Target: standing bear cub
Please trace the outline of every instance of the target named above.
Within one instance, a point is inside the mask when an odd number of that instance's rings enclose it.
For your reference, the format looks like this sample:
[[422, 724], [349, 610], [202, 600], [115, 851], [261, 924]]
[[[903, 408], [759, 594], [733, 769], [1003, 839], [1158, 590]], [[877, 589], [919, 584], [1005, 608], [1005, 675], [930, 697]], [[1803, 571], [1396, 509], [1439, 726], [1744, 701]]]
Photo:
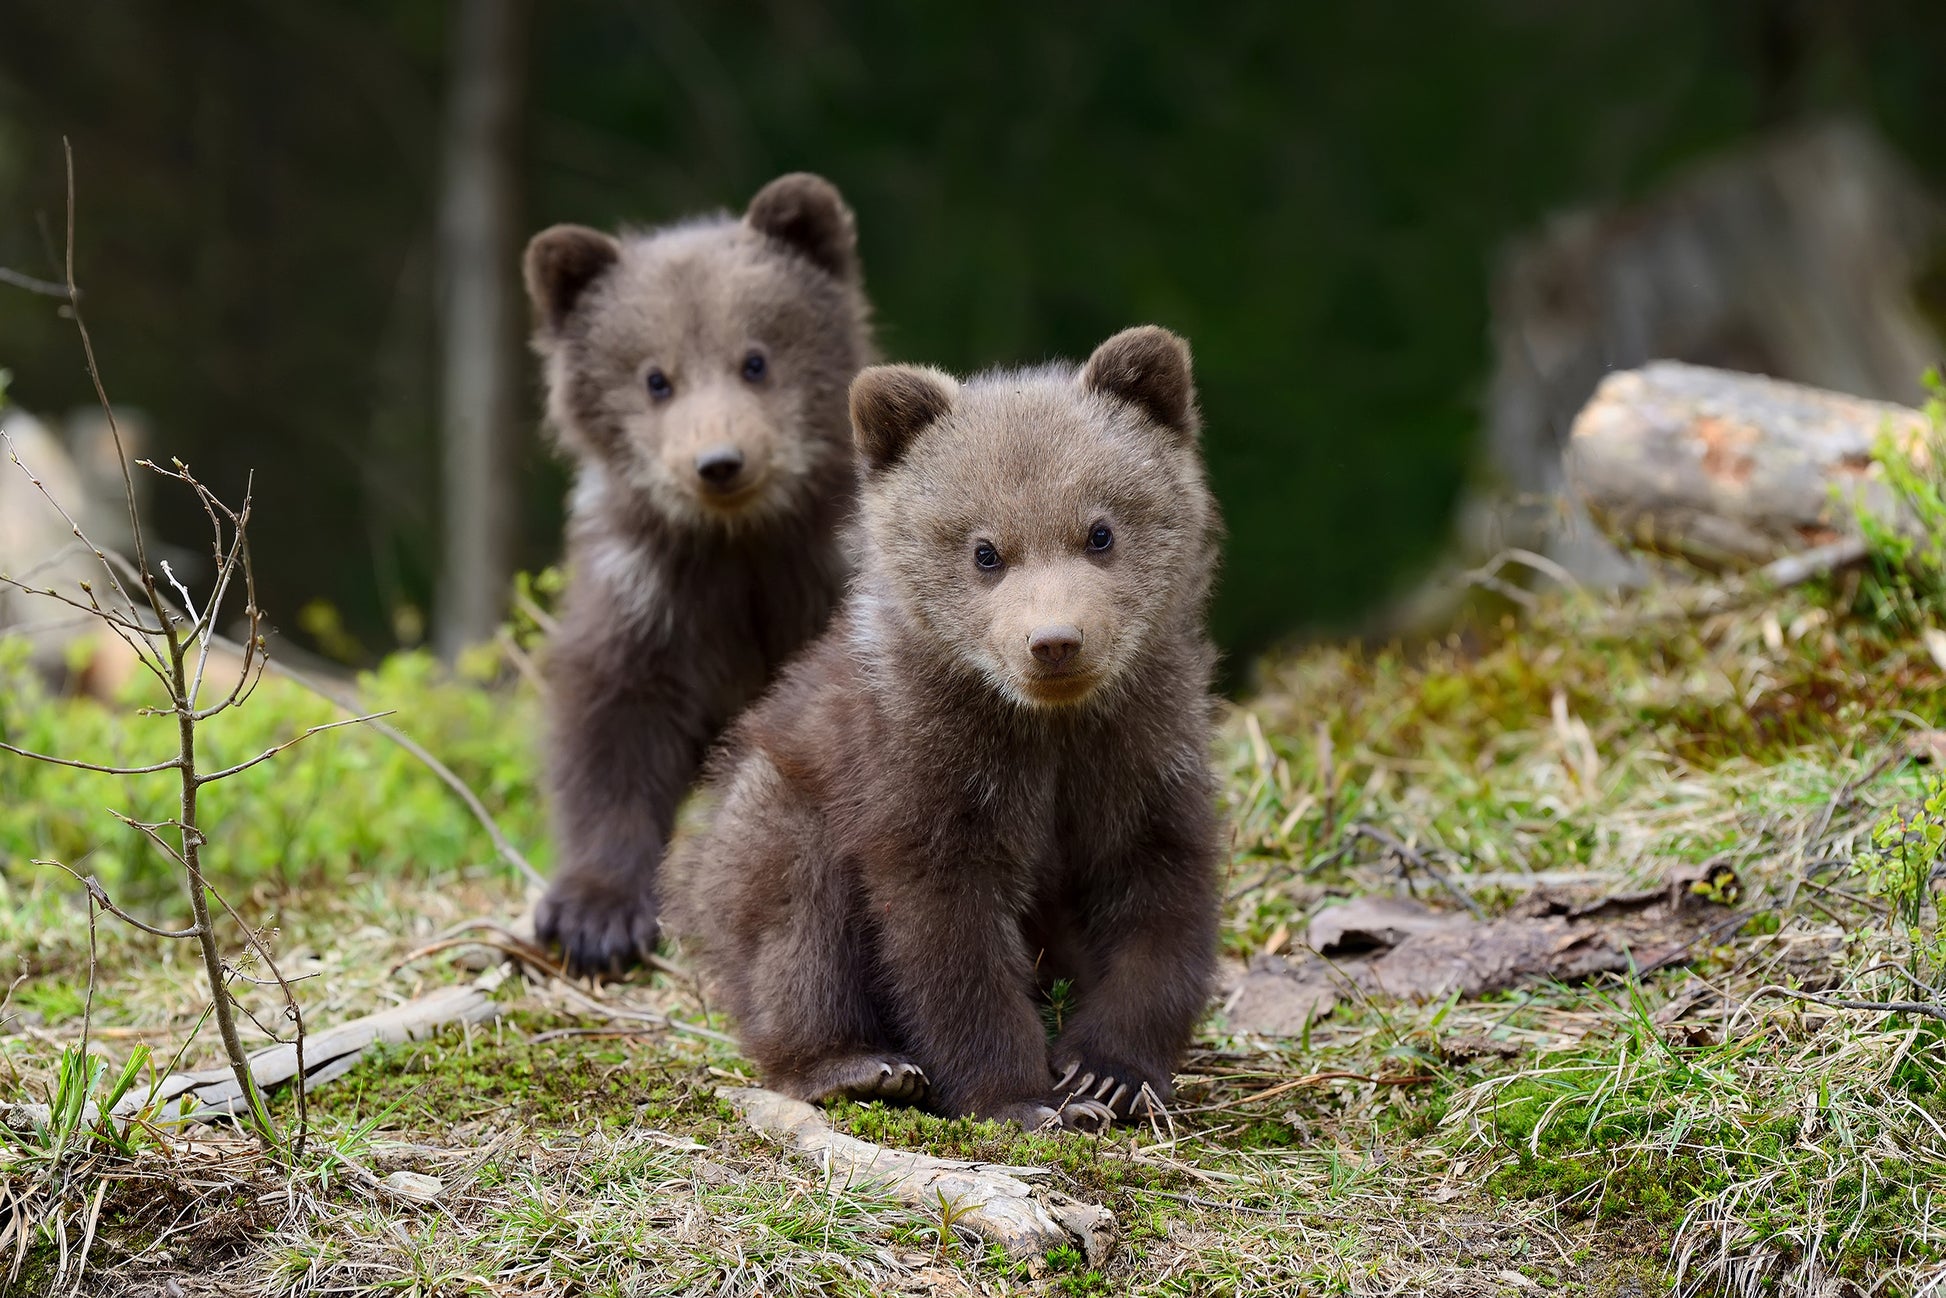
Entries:
[[840, 535], [856, 490], [846, 399], [849, 382], [869, 358], [868, 308], [861, 288], [853, 216], [833, 185], [810, 174], [792, 174], [766, 185], [740, 220], [721, 216], [618, 239], [588, 228], [558, 225], [535, 236], [525, 254], [525, 276], [536, 319], [534, 346], [544, 363], [549, 421], [576, 470], [567, 531], [568, 595], [545, 662], [550, 696], [547, 770], [560, 864], [535, 918], [539, 938], [560, 944], [573, 971], [616, 970], [650, 954], [657, 938], [657, 870], [677, 810], [718, 733], [827, 622], [846, 574]]
[[[1083, 366], [988, 374], [960, 384], [938, 371], [889, 365], [863, 371], [850, 391], [862, 471], [860, 568], [830, 629], [733, 728], [713, 763], [707, 826], [677, 846], [668, 865], [671, 930], [689, 941], [769, 1086], [810, 1102], [841, 1096], [920, 1100], [946, 1114], [1091, 1128], [1144, 1111], [1170, 1096], [1172, 1073], [1207, 1002], [1216, 943], [1218, 831], [1211, 766], [1213, 652], [1203, 624], [1221, 527], [1201, 462], [1188, 347], [1173, 333], [1147, 326], [1113, 336]], [[1040, 1009], [1056, 979], [1070, 982], [1064, 1020], [1051, 1040]]]

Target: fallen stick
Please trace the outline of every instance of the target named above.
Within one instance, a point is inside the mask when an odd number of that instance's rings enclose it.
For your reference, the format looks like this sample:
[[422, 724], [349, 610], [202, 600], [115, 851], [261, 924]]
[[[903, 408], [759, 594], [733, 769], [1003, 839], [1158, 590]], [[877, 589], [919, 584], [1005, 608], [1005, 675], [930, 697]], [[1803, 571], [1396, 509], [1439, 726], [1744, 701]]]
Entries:
[[[447, 987], [387, 1010], [309, 1034], [305, 1043], [305, 1087], [308, 1092], [349, 1072], [374, 1043], [396, 1044], [425, 1037], [450, 1024], [485, 1022], [498, 1013], [486, 979], [469, 985]], [[125, 1117], [149, 1110], [160, 1121], [206, 1122], [243, 1111], [243, 1099], [238, 1081], [229, 1067], [168, 1075], [151, 1087], [134, 1087], [110, 1112]], [[266, 1089], [294, 1080], [298, 1071], [297, 1051], [293, 1043], [276, 1043], [249, 1055], [250, 1073], [259, 1088]], [[0, 1124], [19, 1131], [50, 1122], [49, 1106], [37, 1104], [0, 1105]], [[91, 1125], [99, 1116], [92, 1103], [84, 1110], [83, 1121]]]
[[1106, 1261], [1117, 1243], [1116, 1220], [1106, 1207], [1084, 1203], [1047, 1188], [1031, 1186], [1020, 1177], [1046, 1175], [1045, 1170], [941, 1159], [915, 1153], [890, 1149], [836, 1131], [814, 1106], [761, 1088], [732, 1088], [718, 1092], [759, 1132], [789, 1143], [801, 1153], [817, 1156], [834, 1178], [846, 1185], [872, 1185], [915, 1207], [932, 1211], [949, 1210], [956, 1223], [964, 1224], [1017, 1260], [1034, 1260], [1059, 1247], [1079, 1247], [1091, 1267]]

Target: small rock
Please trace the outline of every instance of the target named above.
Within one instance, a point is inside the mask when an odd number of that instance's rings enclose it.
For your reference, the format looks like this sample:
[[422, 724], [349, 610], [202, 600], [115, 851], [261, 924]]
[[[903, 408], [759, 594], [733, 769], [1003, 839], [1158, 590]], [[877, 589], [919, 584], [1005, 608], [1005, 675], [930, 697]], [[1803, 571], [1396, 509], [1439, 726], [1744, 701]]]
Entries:
[[443, 1181], [433, 1176], [407, 1171], [396, 1171], [383, 1178], [380, 1183], [381, 1187], [394, 1196], [416, 1203], [430, 1203], [436, 1201], [443, 1192]]

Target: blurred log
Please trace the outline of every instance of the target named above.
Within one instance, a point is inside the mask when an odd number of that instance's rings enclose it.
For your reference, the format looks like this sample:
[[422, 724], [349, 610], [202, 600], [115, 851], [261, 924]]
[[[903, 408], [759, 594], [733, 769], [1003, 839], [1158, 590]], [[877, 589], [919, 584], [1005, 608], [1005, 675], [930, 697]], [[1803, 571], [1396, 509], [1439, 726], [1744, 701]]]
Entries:
[[1926, 456], [1926, 418], [1917, 410], [1756, 376], [1671, 362], [1658, 362], [1607, 377], [1573, 423], [1565, 463], [1569, 492], [1617, 545], [1679, 557], [1712, 568], [1741, 568], [1768, 563], [1820, 546], [1841, 560], [1853, 549], [1843, 543], [1856, 535], [1855, 510], [1860, 505], [1885, 518], [1902, 516], [1872, 451], [1887, 432], [1908, 456]]

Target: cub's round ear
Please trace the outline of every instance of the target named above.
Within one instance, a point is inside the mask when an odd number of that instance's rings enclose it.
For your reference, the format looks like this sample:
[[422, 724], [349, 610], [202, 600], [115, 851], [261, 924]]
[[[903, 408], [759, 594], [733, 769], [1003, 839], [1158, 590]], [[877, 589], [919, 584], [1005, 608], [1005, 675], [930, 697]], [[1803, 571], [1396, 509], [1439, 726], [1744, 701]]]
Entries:
[[858, 374], [850, 387], [850, 412], [857, 448], [868, 472], [881, 472], [896, 463], [918, 434], [949, 411], [959, 388], [955, 380], [937, 369], [898, 365], [869, 366]]
[[1124, 330], [1101, 344], [1091, 356], [1078, 380], [1084, 389], [1109, 395], [1134, 404], [1157, 423], [1187, 439], [1194, 439], [1198, 426], [1189, 346], [1183, 338], [1159, 326], [1147, 325]]
[[549, 332], [558, 332], [585, 290], [620, 258], [620, 245], [611, 236], [583, 226], [562, 224], [541, 231], [530, 240], [524, 256], [524, 279], [537, 322]]
[[789, 173], [770, 182], [754, 196], [743, 219], [750, 227], [784, 244], [836, 278], [847, 281], [857, 278], [855, 217], [835, 186], [815, 173]]

